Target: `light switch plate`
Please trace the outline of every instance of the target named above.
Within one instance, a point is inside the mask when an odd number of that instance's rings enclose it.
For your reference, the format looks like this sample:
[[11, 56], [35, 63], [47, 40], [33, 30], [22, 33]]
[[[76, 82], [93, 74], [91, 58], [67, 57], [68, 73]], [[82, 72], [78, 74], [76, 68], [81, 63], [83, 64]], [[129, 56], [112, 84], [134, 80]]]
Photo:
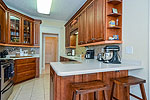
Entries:
[[127, 46], [125, 49], [126, 54], [133, 54], [133, 47], [131, 46]]

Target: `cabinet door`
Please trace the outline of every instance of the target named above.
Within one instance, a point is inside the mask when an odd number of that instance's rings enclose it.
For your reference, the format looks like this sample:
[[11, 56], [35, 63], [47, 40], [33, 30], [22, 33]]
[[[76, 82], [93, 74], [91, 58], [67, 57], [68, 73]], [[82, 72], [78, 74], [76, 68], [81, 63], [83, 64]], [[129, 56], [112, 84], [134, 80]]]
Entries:
[[65, 46], [68, 47], [70, 46], [70, 25], [67, 25], [65, 28]]
[[87, 27], [88, 41], [86, 42], [90, 43], [94, 41], [94, 2], [93, 2], [88, 6], [87, 11]]
[[0, 20], [1, 18], [0, 23], [0, 43], [5, 43], [5, 23], [6, 25], [5, 21], [5, 17], [6, 19], [5, 14], [5, 10], [0, 7]]
[[35, 21], [34, 24], [34, 37], [33, 41], [35, 46], [40, 46], [40, 25], [41, 21], [37, 20], [39, 21]]
[[9, 36], [8, 34], [9, 40], [8, 38], [9, 43], [18, 44], [22, 43], [21, 42], [21, 18], [20, 17], [13, 14], [10, 14], [9, 17]]
[[80, 15], [78, 19], [79, 23], [78, 21], [79, 25], [78, 23], [79, 26], [78, 27], [78, 44], [81, 45], [87, 43], [87, 34], [86, 25], [87, 27], [86, 22], [86, 11], [87, 10], [83, 11], [81, 15]]
[[105, 11], [104, 2], [105, 4], [104, 0], [95, 0], [94, 3], [94, 21], [95, 19], [94, 23], [95, 21], [95, 26], [94, 39], [96, 42], [104, 40], [104, 34], [105, 20]]
[[23, 42], [22, 40], [23, 44], [32, 44], [32, 34], [33, 36], [32, 31], [32, 22], [26, 19], [23, 19], [23, 34], [22, 38]]

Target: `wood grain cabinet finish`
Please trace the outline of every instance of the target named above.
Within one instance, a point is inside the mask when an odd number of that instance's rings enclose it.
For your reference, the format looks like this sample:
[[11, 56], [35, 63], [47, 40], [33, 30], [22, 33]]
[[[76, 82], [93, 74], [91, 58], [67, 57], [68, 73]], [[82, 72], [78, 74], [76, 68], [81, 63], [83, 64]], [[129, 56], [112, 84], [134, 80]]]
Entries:
[[22, 43], [28, 45], [32, 45], [33, 43], [33, 21], [29, 19], [25, 18], [22, 18]]
[[40, 67], [38, 66], [40, 65], [37, 66], [37, 62], [39, 64], [39, 58], [30, 58], [26, 59], [21, 59], [15, 60], [15, 70], [14, 83], [16, 84], [32, 78], [34, 78], [38, 76], [39, 76], [39, 70], [37, 73], [37, 67]]
[[[78, 44], [81, 46], [88, 46], [104, 44], [118, 44], [122, 43], [122, 6], [122, 1], [120, 0], [119, 1], [113, 0], [87, 0], [85, 3], [73, 16], [66, 24], [65, 26], [69, 25], [73, 20], [78, 19], [78, 24], [79, 22], [78, 29], [79, 34], [78, 39]], [[111, 20], [115, 20], [114, 21], [118, 20], [118, 24], [120, 25], [116, 25], [115, 27], [110, 27], [109, 23]], [[112, 8], [116, 8], [118, 11], [118, 13], [116, 14], [112, 12]], [[110, 40], [111, 37], [116, 37], [114, 36], [118, 37], [117, 36], [120, 38], [116, 38], [115, 40]], [[84, 13], [86, 13], [85, 15], [84, 17]]]
[[105, 1], [103, 0], [94, 0], [94, 42], [98, 42], [104, 40], [105, 28]]
[[65, 47], [69, 47], [70, 45], [70, 24], [66, 26], [65, 29]]
[[[86, 82], [96, 80], [101, 80], [103, 81], [112, 87], [112, 83], [111, 79], [114, 78], [126, 76], [128, 75], [128, 71], [124, 70], [126, 71], [112, 72], [96, 73], [92, 74], [78, 75], [62, 77], [58, 76], [57, 75], [52, 68], [51, 66], [50, 73], [51, 73], [50, 76], [51, 78], [50, 82], [51, 80], [50, 89], [50, 95], [51, 99], [49, 100], [72, 100], [72, 91], [70, 85], [71, 83], [78, 82]], [[116, 86], [115, 91], [116, 91], [114, 95], [117, 97], [118, 97], [119, 100], [123, 100], [122, 98], [123, 96], [122, 87], [118, 86]], [[91, 93], [83, 95], [83, 100], [93, 100], [94, 96], [94, 93]], [[100, 92], [97, 94], [99, 95], [97, 100], [103, 100], [103, 94], [104, 93]], [[109, 99], [107, 100], [110, 100], [111, 87], [110, 90], [108, 92]], [[77, 100], [79, 100], [79, 94], [77, 97]]]
[[5, 9], [0, 6], [0, 20], [1, 18], [0, 23], [0, 43], [5, 43], [5, 38], [6, 30], [5, 32], [6, 26], [5, 27], [6, 23], [6, 13]]
[[81, 45], [87, 43], [87, 26], [86, 22], [87, 24], [86, 17], [86, 10], [82, 12], [78, 18], [78, 44]]
[[[27, 47], [27, 45], [30, 46], [39, 46], [40, 28], [41, 20], [34, 19], [30, 17], [18, 12], [7, 7], [3, 1], [4, 0], [0, 0], [0, 18], [3, 20], [0, 20], [0, 33], [1, 31], [0, 43], [5, 43], [7, 45], [14, 46], [19, 46], [23, 47], [23, 46]], [[2, 45], [6, 46], [4, 44], [0, 44]]]
[[33, 39], [35, 47], [36, 46], [40, 46], [40, 28], [41, 20], [35, 20], [34, 23], [34, 39]]
[[88, 41], [86, 42], [90, 43], [94, 41], [94, 2], [93, 2], [87, 7], [86, 11], [87, 9], [87, 13], [86, 17], [87, 15], [87, 21], [86, 19], [87, 23], [87, 31]]

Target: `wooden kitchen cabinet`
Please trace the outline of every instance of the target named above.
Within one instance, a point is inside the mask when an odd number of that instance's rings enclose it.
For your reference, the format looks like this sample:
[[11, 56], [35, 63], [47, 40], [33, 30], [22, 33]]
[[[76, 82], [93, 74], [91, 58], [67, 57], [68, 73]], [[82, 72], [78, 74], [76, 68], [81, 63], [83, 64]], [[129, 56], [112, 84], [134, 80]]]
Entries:
[[5, 28], [6, 22], [5, 18], [6, 19], [5, 13], [6, 15], [6, 13], [5, 9], [0, 6], [0, 20], [1, 18], [0, 23], [0, 43], [5, 43], [5, 38], [6, 30], [5, 32], [6, 26]]
[[25, 44], [30, 45], [34, 42], [32, 42], [33, 38], [32, 39], [33, 35], [33, 29], [32, 31], [33, 27], [33, 22], [31, 20], [24, 18], [22, 18], [22, 32], [23, 30], [22, 35], [22, 43]]
[[[111, 79], [114, 78], [123, 77], [128, 75], [128, 71], [124, 70], [125, 71], [109, 72], [103, 72], [90, 74], [78, 75], [66, 76], [62, 77], [57, 75], [51, 66], [50, 70], [50, 74], [51, 72], [50, 77], [51, 77], [50, 82], [50, 98], [51, 96], [50, 100], [72, 100], [72, 90], [70, 86], [71, 83], [78, 82], [86, 82], [96, 80], [101, 80], [108, 84], [111, 87], [109, 91], [108, 90], [108, 95], [109, 99], [107, 100], [110, 100], [110, 95], [112, 86], [112, 82]], [[115, 89], [116, 89], [114, 93], [115, 96], [118, 97], [119, 100], [123, 100], [123, 98], [122, 98], [124, 94], [123, 95], [122, 89], [121, 87], [117, 85]], [[93, 100], [94, 96], [94, 93], [91, 93], [83, 95], [83, 99], [86, 100]], [[98, 100], [103, 100], [103, 93], [100, 91], [98, 94], [99, 96]], [[77, 99], [76, 100], [80, 99], [79, 98], [79, 95], [77, 95]]]
[[[65, 26], [69, 25], [73, 20], [78, 19], [78, 35], [79, 33], [78, 40], [79, 40], [78, 43], [80, 46], [90, 46], [97, 45], [114, 44], [121, 44], [122, 42], [122, 0], [87, 0], [85, 3], [73, 16], [66, 24]], [[119, 21], [118, 23], [119, 25], [116, 24], [116, 26], [112, 27], [111, 28], [109, 22], [112, 21], [113, 19], [116, 23], [117, 19]], [[113, 13], [112, 9], [115, 8], [116, 8], [118, 12], [119, 13]], [[86, 13], [84, 18], [84, 13]]]
[[86, 30], [87, 25], [86, 22], [87, 24], [86, 19], [86, 9], [85, 12], [84, 10], [78, 18], [78, 44], [81, 45], [87, 43], [87, 28]]
[[105, 1], [103, 0], [94, 0], [94, 16], [95, 14], [94, 19], [94, 26], [95, 24], [94, 29], [94, 41], [97, 42], [105, 40], [104, 38], [105, 30], [105, 8], [104, 4], [105, 6]]
[[40, 24], [43, 22], [40, 20], [34, 20], [34, 40], [33, 38], [34, 42], [33, 40], [35, 46], [40, 46]]
[[34, 19], [30, 17], [18, 12], [7, 7], [3, 1], [4, 0], [0, 0], [0, 16], [1, 20], [0, 21], [0, 45], [2, 46], [6, 46], [29, 47], [39, 47], [40, 39], [40, 25], [42, 21], [40, 20]]
[[94, 41], [94, 1], [87, 7], [86, 11], [87, 9], [87, 13], [86, 17], [87, 15], [87, 21], [86, 19], [87, 23], [87, 31], [88, 41], [86, 42], [90, 43]]
[[22, 42], [22, 38], [21, 40], [22, 35], [21, 31], [22, 33], [21, 28], [22, 30], [21, 25], [22, 21], [21, 23], [21, 17], [15, 14], [11, 13], [7, 14], [9, 15], [8, 19], [9, 17], [8, 24], [8, 43], [17, 44], [21, 44]]
[[[21, 59], [15, 60], [15, 64], [13, 65], [15, 65], [15, 69], [14, 82], [16, 84], [27, 80], [30, 79], [34, 78], [39, 75], [38, 73], [37, 75], [37, 67], [40, 67], [38, 66], [40, 65], [37, 66], [37, 63], [39, 64], [39, 62], [37, 62], [38, 61], [36, 60], [40, 58], [28, 58], [26, 59]], [[39, 70], [38, 72], [39, 73]]]
[[70, 24], [66, 26], [65, 29], [65, 47], [69, 47], [70, 45]]

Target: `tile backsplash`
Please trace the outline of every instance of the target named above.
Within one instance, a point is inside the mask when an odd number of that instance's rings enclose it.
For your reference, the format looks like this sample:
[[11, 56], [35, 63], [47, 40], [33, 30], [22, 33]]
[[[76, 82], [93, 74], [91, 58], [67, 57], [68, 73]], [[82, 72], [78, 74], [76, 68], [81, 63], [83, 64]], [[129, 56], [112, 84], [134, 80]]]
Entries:
[[37, 48], [31, 48], [23, 47], [6, 47], [0, 46], [0, 52], [4, 51], [2, 50], [7, 50], [10, 56], [11, 55], [15, 55], [17, 51], [18, 53], [20, 50], [20, 48], [22, 48], [22, 50], [28, 50], [28, 54], [31, 54], [31, 50], [32, 52], [33, 50], [34, 54], [39, 54], [39, 50], [41, 49]]
[[[108, 45], [100, 45], [96, 46], [91, 46], [86, 48], [90, 50], [95, 50], [95, 56], [97, 56], [99, 52], [100, 53], [104, 52], [103, 49], [103, 48]], [[122, 45], [118, 44], [111, 44], [114, 45], [118, 45], [120, 47], [120, 51], [119, 52], [120, 56], [122, 56]]]

